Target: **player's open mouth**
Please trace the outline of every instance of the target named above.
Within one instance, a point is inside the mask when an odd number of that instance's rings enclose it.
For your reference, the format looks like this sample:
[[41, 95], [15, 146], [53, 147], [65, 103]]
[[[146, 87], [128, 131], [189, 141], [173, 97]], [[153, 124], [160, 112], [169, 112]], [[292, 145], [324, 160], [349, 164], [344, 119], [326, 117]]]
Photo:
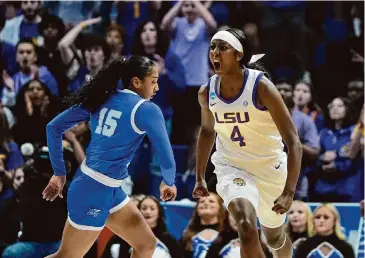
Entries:
[[221, 65], [222, 64], [218, 61], [213, 61], [214, 70], [216, 70], [216, 71], [220, 69]]

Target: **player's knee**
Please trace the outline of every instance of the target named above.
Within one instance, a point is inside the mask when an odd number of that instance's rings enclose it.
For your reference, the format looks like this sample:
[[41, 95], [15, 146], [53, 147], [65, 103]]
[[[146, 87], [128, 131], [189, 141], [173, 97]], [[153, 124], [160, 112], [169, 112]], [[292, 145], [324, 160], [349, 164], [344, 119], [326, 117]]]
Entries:
[[278, 247], [282, 246], [283, 243], [285, 239], [285, 233], [279, 233], [275, 234], [267, 234], [266, 237], [267, 243], [270, 247], [274, 248], [278, 248]]
[[248, 240], [255, 236], [257, 233], [257, 229], [255, 224], [248, 219], [246, 218], [240, 218], [238, 221], [237, 226], [238, 224], [238, 229], [243, 237], [244, 239]]
[[139, 243], [134, 246], [133, 248], [136, 253], [143, 254], [150, 254], [152, 255], [156, 248], [157, 244], [157, 242], [156, 238], [152, 238], [151, 240], [144, 242]]

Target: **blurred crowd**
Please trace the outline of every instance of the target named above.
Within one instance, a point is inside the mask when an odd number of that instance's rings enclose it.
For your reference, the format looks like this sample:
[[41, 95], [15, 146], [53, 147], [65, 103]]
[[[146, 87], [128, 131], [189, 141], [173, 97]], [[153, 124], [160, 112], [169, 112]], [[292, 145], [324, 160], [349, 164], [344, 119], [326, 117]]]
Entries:
[[[47, 123], [66, 108], [62, 101], [63, 97], [76, 91], [109, 60], [119, 56], [144, 55], [154, 60], [159, 70], [159, 91], [153, 100], [162, 110], [173, 148], [177, 169], [178, 199], [190, 199], [195, 177], [195, 160], [194, 145], [200, 122], [200, 109], [197, 99], [198, 88], [207, 82], [213, 71], [208, 59], [209, 43], [213, 33], [228, 26], [244, 30], [256, 54], [265, 52], [265, 57], [260, 60], [278, 89], [289, 109], [303, 145], [303, 162], [294, 203], [288, 215], [288, 233], [298, 249], [297, 257], [305, 257], [310, 251], [327, 252], [336, 249], [349, 258], [352, 250], [341, 230], [338, 211], [332, 204], [321, 204], [312, 213], [305, 202], [359, 202], [364, 199], [364, 58], [364, 2], [347, 1], [325, 2], [295, 1], [291, 2], [263, 1], [240, 2], [234, 1], [0, 1], [0, 252], [5, 257], [43, 257], [57, 250], [66, 218], [67, 184], [65, 188], [65, 198], [49, 204], [42, 200], [41, 193], [53, 173], [50, 163], [45, 131]], [[192, 218], [181, 239], [175, 239], [167, 232], [163, 210], [158, 201], [158, 186], [161, 181], [158, 160], [147, 136], [129, 167], [130, 176], [123, 183], [124, 191], [133, 196], [144, 217], [159, 239], [159, 257], [237, 257], [239, 245], [236, 227], [215, 192], [214, 167], [209, 163], [207, 174], [211, 196], [198, 201]], [[63, 144], [68, 184], [83, 160], [90, 138], [88, 123], [81, 123], [65, 133]], [[114, 236], [108, 244], [102, 257], [128, 257], [130, 246]], [[270, 251], [262, 238], [262, 245], [270, 258]], [[88, 255], [95, 258], [96, 243]], [[323, 248], [321, 242], [332, 243]]]

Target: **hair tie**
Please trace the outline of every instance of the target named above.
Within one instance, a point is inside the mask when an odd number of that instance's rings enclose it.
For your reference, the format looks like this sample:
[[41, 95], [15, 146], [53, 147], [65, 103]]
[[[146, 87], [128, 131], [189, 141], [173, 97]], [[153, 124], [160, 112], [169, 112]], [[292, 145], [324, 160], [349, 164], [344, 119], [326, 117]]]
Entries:
[[249, 62], [248, 61], [249, 64], [254, 63], [266, 55], [264, 54], [255, 54], [257, 55], [252, 55], [252, 56]]

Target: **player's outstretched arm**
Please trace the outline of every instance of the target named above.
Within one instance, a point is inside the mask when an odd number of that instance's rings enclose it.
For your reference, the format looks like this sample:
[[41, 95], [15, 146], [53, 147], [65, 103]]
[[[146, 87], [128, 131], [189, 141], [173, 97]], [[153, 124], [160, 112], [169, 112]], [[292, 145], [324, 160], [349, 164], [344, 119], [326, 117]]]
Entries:
[[297, 131], [290, 114], [279, 92], [275, 86], [270, 80], [263, 76], [259, 82], [258, 93], [258, 103], [262, 106], [266, 107], [270, 113], [288, 149], [288, 175], [283, 193], [275, 202], [273, 209], [275, 211], [282, 214], [289, 210], [296, 188], [298, 177], [300, 172], [302, 155], [302, 146]]
[[177, 192], [175, 185], [175, 181], [176, 167], [172, 149], [171, 146], [165, 124], [165, 121], [162, 113], [159, 107], [155, 104], [151, 102], [146, 101], [139, 107], [135, 115], [135, 121], [137, 128], [141, 130], [146, 132], [155, 150], [160, 161], [160, 167], [163, 180], [160, 187], [161, 199], [164, 201], [171, 201], [175, 200]]
[[201, 125], [197, 141], [196, 160], [196, 184], [193, 193], [193, 197], [197, 198], [210, 195], [209, 194], [207, 189], [207, 185], [205, 181], [205, 174], [208, 160], [212, 150], [214, 144], [216, 133], [214, 129], [214, 118], [208, 106], [208, 92], [207, 85], [202, 85], [199, 91], [198, 99], [201, 107]]

